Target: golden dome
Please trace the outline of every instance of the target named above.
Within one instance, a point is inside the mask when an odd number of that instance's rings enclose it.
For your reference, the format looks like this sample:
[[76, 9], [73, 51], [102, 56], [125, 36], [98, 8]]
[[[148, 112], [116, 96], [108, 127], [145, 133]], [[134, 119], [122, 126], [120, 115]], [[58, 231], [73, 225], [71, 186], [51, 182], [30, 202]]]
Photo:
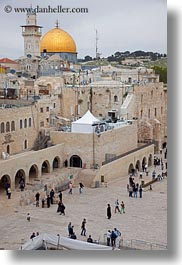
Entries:
[[63, 30], [59, 28], [54, 28], [46, 33], [41, 40], [40, 45], [40, 51], [43, 52], [44, 52], [45, 49], [48, 54], [50, 52], [55, 53], [57, 52], [62, 53], [76, 53], [76, 46], [75, 42], [71, 36], [68, 33]]

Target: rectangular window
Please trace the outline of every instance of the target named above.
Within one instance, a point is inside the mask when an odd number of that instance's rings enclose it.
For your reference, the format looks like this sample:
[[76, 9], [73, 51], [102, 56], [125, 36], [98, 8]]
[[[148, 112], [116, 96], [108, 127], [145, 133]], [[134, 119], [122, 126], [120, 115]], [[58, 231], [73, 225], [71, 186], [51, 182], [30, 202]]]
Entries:
[[43, 113], [43, 107], [41, 107], [40, 110], [41, 113]]
[[154, 114], [156, 118], [157, 114], [157, 108], [155, 108], [155, 114]]
[[53, 107], [56, 108], [56, 103], [55, 104], [54, 102]]
[[46, 107], [46, 111], [49, 112], [49, 107]]

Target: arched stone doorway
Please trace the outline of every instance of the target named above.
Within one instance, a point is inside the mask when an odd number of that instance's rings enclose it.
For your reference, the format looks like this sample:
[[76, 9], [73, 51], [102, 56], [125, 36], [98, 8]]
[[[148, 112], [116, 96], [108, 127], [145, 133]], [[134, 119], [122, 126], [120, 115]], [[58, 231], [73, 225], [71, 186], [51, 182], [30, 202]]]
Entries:
[[134, 166], [132, 163], [129, 165], [128, 172], [128, 174], [134, 174], [135, 171]]
[[148, 160], [148, 167], [151, 167], [152, 165], [152, 154], [150, 154]]
[[29, 171], [29, 181], [31, 182], [36, 178], [38, 177], [38, 166], [34, 164], [35, 165], [32, 165]]
[[138, 171], [140, 171], [141, 165], [140, 166], [140, 161], [138, 159], [135, 165], [135, 169]]
[[142, 161], [142, 166], [143, 172], [145, 170], [145, 166], [147, 163], [147, 158], [145, 156]]
[[53, 161], [53, 170], [59, 168], [60, 168], [60, 158], [59, 157], [55, 157]]
[[19, 169], [21, 170], [18, 170], [15, 176], [15, 188], [18, 188], [20, 185], [20, 181], [23, 180], [25, 184], [25, 171], [23, 169]]
[[75, 167], [82, 168], [82, 161], [80, 157], [76, 155], [73, 155], [70, 159], [70, 167]]
[[3, 175], [0, 179], [0, 190], [5, 190], [7, 184], [10, 184], [10, 188], [11, 186], [11, 179], [9, 175]]
[[48, 160], [45, 160], [42, 164], [41, 170], [42, 174], [46, 173], [50, 173], [50, 164]]

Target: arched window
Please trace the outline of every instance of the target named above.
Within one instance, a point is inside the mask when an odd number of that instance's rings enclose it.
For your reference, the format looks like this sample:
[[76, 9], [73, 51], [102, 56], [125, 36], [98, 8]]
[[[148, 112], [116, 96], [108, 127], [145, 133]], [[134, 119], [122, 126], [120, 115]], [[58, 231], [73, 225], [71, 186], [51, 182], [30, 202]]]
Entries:
[[118, 96], [116, 94], [114, 97], [114, 102], [118, 102]]
[[7, 153], [10, 154], [10, 145], [7, 145]]
[[22, 129], [23, 125], [23, 123], [21, 119], [20, 121], [20, 129]]
[[26, 139], [24, 142], [24, 149], [27, 149], [28, 146], [27, 141]]
[[3, 121], [1, 124], [1, 133], [4, 133], [5, 131], [5, 126]]
[[27, 119], [25, 119], [24, 122], [24, 128], [27, 128]]
[[148, 118], [150, 118], [150, 109], [148, 109]]
[[31, 125], [32, 121], [30, 117], [29, 120], [29, 127], [31, 127], [32, 123]]
[[10, 122], [7, 122], [6, 125], [6, 132], [10, 132]]
[[11, 131], [15, 131], [15, 121], [12, 121], [11, 124]]

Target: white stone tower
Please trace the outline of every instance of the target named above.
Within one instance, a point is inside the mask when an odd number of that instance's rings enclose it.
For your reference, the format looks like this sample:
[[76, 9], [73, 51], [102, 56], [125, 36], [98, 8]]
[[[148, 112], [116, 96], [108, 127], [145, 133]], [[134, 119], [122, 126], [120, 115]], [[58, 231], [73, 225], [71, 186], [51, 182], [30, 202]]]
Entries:
[[27, 12], [26, 19], [26, 25], [21, 26], [22, 28], [22, 35], [24, 38], [24, 55], [29, 57], [40, 56], [40, 39], [42, 35], [41, 29], [43, 28], [41, 26], [37, 26], [36, 12], [32, 9], [31, 11], [31, 8], [29, 12]]

